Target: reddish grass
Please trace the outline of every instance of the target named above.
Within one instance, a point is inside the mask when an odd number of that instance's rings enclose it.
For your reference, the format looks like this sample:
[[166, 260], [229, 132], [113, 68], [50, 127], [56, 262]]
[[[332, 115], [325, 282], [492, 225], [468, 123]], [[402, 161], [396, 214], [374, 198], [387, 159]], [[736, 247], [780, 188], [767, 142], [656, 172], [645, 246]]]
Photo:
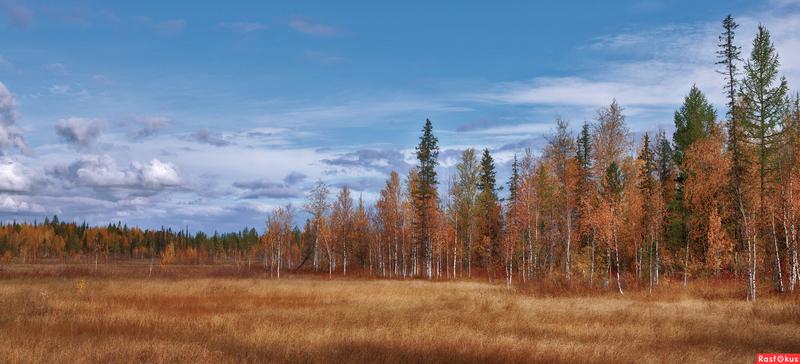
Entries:
[[[289, 276], [281, 281], [264, 279], [263, 271], [241, 279], [242, 271], [205, 267], [167, 268], [146, 279], [147, 266], [110, 266], [96, 274], [91, 267], [10, 267], [0, 281], [0, 362], [351, 362], [523, 362], [540, 361], [563, 362], [682, 362], [715, 361], [753, 362], [757, 352], [800, 352], [800, 298], [765, 294], [755, 305], [742, 300], [739, 283], [729, 280], [701, 280], [683, 288], [680, 282], [667, 281], [651, 295], [645, 288], [627, 290], [625, 296], [562, 278], [538, 281], [509, 290], [504, 285], [473, 281], [444, 282], [350, 279], [327, 280], [326, 276]], [[213, 278], [184, 278], [190, 274], [203, 274]]]

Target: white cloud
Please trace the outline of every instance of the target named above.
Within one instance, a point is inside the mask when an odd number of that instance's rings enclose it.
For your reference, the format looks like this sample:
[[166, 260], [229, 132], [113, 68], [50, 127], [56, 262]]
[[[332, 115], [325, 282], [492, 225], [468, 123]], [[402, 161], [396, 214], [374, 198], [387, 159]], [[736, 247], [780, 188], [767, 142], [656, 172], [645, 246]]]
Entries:
[[118, 166], [115, 160], [110, 155], [86, 155], [67, 165], [57, 165], [51, 168], [50, 174], [54, 176], [68, 181], [75, 185], [94, 187], [113, 187], [157, 189], [181, 185], [182, 180], [177, 169], [173, 164], [154, 159], [148, 163], [132, 162], [129, 167], [125, 168]]
[[139, 177], [142, 184], [147, 187], [157, 188], [173, 186], [177, 186], [181, 184], [181, 179], [177, 169], [173, 164], [166, 162], [162, 162], [157, 159], [153, 159], [147, 164], [134, 163], [134, 167], [139, 171]]
[[34, 178], [32, 172], [13, 159], [5, 158], [0, 161], [0, 191], [5, 192], [28, 192], [31, 190]]
[[10, 148], [15, 147], [26, 154], [32, 153], [25, 142], [22, 132], [16, 124], [18, 116], [16, 108], [16, 101], [13, 95], [1, 81], [0, 84], [0, 154], [7, 152]]
[[6, 194], [0, 194], [0, 212], [23, 213], [41, 213], [45, 212], [45, 208], [42, 206], [33, 202], [26, 201], [22, 199], [18, 196], [14, 196]]
[[96, 156], [92, 155], [83, 157], [69, 166], [75, 181], [81, 184], [92, 186], [104, 187], [119, 186], [127, 186], [135, 184], [136, 180], [136, 174], [131, 171], [120, 169], [117, 165], [115, 160], [107, 155]]

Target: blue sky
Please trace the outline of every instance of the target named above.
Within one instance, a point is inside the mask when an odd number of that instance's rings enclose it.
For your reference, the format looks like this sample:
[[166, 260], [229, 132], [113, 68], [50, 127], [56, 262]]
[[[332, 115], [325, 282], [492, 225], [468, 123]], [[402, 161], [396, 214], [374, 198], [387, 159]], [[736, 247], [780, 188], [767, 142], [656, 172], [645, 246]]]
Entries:
[[392, 168], [404, 173], [413, 162], [413, 147], [426, 116], [432, 120], [442, 147], [441, 180], [451, 174], [456, 155], [466, 147], [491, 148], [499, 163], [499, 178], [506, 178], [510, 159], [526, 147], [540, 149], [557, 116], [569, 120], [575, 129], [615, 97], [626, 109], [628, 123], [635, 133], [671, 128], [673, 112], [694, 82], [708, 95], [723, 116], [722, 79], [715, 71], [715, 45], [722, 18], [730, 12], [741, 25], [738, 41], [747, 51], [759, 21], [770, 29], [782, 62], [782, 71], [794, 91], [800, 81], [800, 3], [791, 0], [757, 1], [530, 2], [398, 2], [242, 2], [213, 4], [145, 1], [0, 1], [0, 218], [26, 220], [57, 214], [63, 219], [102, 224], [119, 221], [149, 227], [167, 226], [226, 231], [252, 225], [261, 228], [270, 209], [288, 203], [300, 207], [309, 186], [320, 178], [335, 186], [346, 184], [371, 202]]

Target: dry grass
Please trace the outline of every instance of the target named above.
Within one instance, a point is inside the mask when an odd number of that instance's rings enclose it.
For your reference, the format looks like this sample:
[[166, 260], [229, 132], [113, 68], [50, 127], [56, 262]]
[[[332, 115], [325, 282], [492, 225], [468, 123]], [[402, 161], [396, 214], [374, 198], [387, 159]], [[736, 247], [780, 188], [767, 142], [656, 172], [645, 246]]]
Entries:
[[528, 292], [510, 292], [502, 286], [471, 282], [435, 283], [420, 281], [321, 280], [293, 277], [279, 281], [248, 278], [148, 279], [75, 277], [69, 278], [7, 278], [0, 281], [0, 362], [452, 362], [490, 361], [495, 362], [567, 361], [608, 362], [690, 362], [727, 360], [752, 363], [757, 352], [800, 352], [800, 302], [792, 298], [765, 298], [755, 305], [736, 299], [709, 300], [693, 294], [649, 296], [644, 293], [634, 293], [621, 297], [603, 294], [590, 297], [538, 297]]

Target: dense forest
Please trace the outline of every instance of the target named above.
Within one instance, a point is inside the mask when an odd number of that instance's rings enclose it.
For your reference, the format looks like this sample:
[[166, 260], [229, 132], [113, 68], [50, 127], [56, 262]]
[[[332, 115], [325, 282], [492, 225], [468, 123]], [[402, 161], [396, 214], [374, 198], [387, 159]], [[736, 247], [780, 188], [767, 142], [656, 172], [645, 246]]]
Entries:
[[541, 153], [525, 150], [514, 158], [509, 181], [497, 181], [495, 163], [489, 150], [463, 150], [453, 178], [443, 181], [437, 174], [439, 146], [430, 121], [426, 119], [416, 151], [418, 165], [403, 176], [393, 171], [373, 206], [353, 197], [347, 185], [336, 192], [320, 180], [308, 194], [303, 209], [310, 215], [303, 227], [294, 226], [297, 206], [278, 207], [268, 216], [263, 236], [250, 228], [237, 233], [207, 235], [166, 229], [144, 230], [119, 224], [99, 228], [49, 218], [40, 223], [11, 223], [0, 226], [0, 262], [34, 263], [45, 260], [82, 261], [100, 265], [119, 259], [137, 258], [164, 264], [213, 264], [220, 261], [246, 264], [278, 278], [287, 271], [311, 271], [347, 275], [349, 271], [379, 277], [422, 277], [430, 279], [448, 279], [478, 276], [520, 285], [543, 277], [557, 277], [624, 292], [627, 284], [656, 289], [664, 278], [686, 282], [703, 276], [741, 279], [749, 300], [756, 300], [756, 284], [768, 284], [775, 292], [794, 292], [798, 281], [797, 226], [796, 210], [800, 207], [800, 173], [796, 161], [800, 156], [800, 96], [790, 93], [785, 79], [779, 76], [779, 57], [766, 28], [759, 25], [749, 56], [743, 55], [735, 37], [738, 24], [729, 16], [724, 19], [718, 47], [718, 69], [724, 84], [726, 107], [720, 115], [700, 89], [687, 84], [688, 94], [674, 116], [674, 132], [671, 137], [664, 131], [645, 133], [636, 141], [626, 125], [625, 109], [614, 100], [574, 134], [565, 120], [556, 120], [555, 129]]

